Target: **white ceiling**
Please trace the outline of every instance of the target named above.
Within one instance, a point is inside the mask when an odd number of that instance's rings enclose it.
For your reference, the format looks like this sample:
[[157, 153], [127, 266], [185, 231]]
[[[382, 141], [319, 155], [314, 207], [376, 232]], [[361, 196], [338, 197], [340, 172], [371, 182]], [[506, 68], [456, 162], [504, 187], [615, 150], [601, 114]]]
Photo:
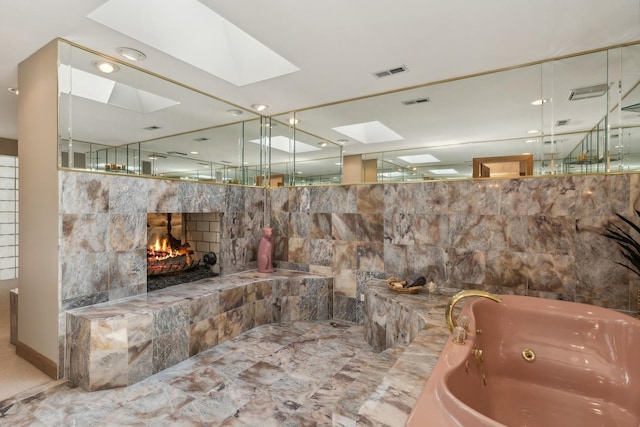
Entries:
[[[252, 104], [264, 103], [270, 106], [266, 114], [271, 115], [431, 82], [499, 69], [619, 44], [640, 41], [640, 0], [538, 0], [534, 1], [488, 0], [481, 2], [447, 2], [428, 0], [409, 0], [393, 3], [381, 0], [361, 0], [312, 2], [200, 0], [206, 5], [298, 67], [300, 71], [240, 87], [234, 85], [129, 38], [87, 18], [88, 14], [106, 1], [102, 0], [17, 1], [0, 0], [0, 37], [4, 42], [0, 48], [0, 137], [17, 138], [17, 97], [5, 88], [18, 86], [16, 65], [54, 38], [60, 37], [114, 57], [116, 48], [122, 46], [133, 47], [146, 53], [147, 59], [137, 65], [249, 109]], [[480, 134], [485, 117], [492, 117], [491, 106], [489, 102], [474, 107], [477, 119], [471, 124], [460, 111], [459, 122], [468, 124], [467, 133]], [[371, 73], [402, 65], [410, 71], [378, 80]], [[327, 127], [370, 121], [368, 117], [359, 118], [356, 111], [345, 111], [345, 123], [325, 123]], [[352, 147], [352, 153], [390, 149], [382, 143], [370, 147]], [[407, 143], [393, 148], [409, 148], [418, 142], [425, 144], [424, 138], [407, 138]], [[456, 140], [454, 135], [433, 134], [432, 138], [439, 141]], [[300, 113], [302, 129], [312, 116], [311, 111]], [[172, 27], [159, 27], [157, 31], [172, 33]], [[434, 90], [424, 94], [435, 100], [438, 92]], [[490, 138], [500, 138], [499, 132], [489, 132]], [[140, 16], [140, 26], [147, 25], [148, 20]], [[195, 44], [205, 44], [207, 40], [191, 40]], [[396, 131], [403, 135], [402, 129], [391, 126]], [[401, 93], [397, 97], [400, 102], [405, 95]]]

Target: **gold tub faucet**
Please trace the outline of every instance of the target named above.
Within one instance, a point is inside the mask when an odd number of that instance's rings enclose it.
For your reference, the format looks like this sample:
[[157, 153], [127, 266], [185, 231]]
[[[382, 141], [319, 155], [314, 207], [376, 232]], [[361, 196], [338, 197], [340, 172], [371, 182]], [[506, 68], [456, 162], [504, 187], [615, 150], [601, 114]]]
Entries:
[[498, 296], [485, 291], [477, 290], [464, 290], [451, 297], [446, 307], [445, 314], [447, 325], [451, 333], [453, 333], [454, 329], [457, 325], [453, 318], [453, 311], [455, 306], [459, 301], [468, 297], [481, 297], [486, 298], [492, 300], [496, 302], [501, 302], [501, 298]]

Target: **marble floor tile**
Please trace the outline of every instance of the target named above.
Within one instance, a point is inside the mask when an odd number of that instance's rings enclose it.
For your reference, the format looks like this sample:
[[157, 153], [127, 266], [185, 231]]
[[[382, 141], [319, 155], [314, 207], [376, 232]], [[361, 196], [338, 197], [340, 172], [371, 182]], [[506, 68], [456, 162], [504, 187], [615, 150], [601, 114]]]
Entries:
[[365, 341], [363, 326], [339, 321], [323, 321], [263, 325], [216, 346], [129, 387], [91, 392], [63, 383], [22, 399], [10, 398], [0, 402], [0, 425], [57, 426], [243, 426], [316, 426], [345, 425], [358, 416], [357, 411], [401, 353], [394, 349], [377, 354]]

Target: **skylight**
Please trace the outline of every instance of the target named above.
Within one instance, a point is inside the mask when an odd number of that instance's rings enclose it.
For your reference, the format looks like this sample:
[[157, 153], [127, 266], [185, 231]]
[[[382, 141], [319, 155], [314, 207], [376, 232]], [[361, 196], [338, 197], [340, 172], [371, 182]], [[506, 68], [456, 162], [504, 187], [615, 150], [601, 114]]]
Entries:
[[98, 102], [123, 108], [140, 113], [150, 113], [179, 104], [179, 102], [116, 82], [107, 78], [73, 68], [68, 65], [60, 64], [59, 69], [59, 89], [61, 93], [69, 94]]
[[163, 52], [238, 86], [242, 86], [297, 71], [297, 67], [245, 32], [197, 0], [109, 0], [86, 17], [142, 42]]
[[[271, 139], [271, 147], [275, 149], [289, 153], [293, 153], [292, 140], [287, 137], [283, 136], [272, 136]], [[295, 141], [295, 152], [298, 153], [308, 152], [321, 150], [321, 149], [299, 141]], [[259, 139], [250, 140], [250, 142], [257, 144], [260, 144], [261, 140]]]
[[412, 164], [425, 163], [433, 163], [440, 162], [440, 160], [429, 154], [421, 154], [423, 155], [403, 156], [399, 156], [398, 159], [399, 159]]
[[429, 172], [436, 175], [451, 175], [460, 173], [457, 170], [453, 169], [430, 169]]
[[403, 140], [404, 138], [380, 122], [377, 121], [355, 124], [331, 128], [334, 130], [355, 140], [365, 144], [385, 142]]

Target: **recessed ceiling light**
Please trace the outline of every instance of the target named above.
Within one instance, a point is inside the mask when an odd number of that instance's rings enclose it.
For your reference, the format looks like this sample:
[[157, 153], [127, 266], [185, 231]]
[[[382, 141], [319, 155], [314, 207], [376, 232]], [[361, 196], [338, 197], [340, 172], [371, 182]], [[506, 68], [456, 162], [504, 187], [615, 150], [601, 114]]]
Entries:
[[335, 141], [341, 144], [344, 144], [348, 142], [348, 139], [338, 139]]
[[8, 90], [16, 95], [20, 94], [19, 93], [19, 90], [16, 88], [9, 87]]
[[119, 71], [119, 66], [113, 63], [106, 61], [92, 61], [92, 64], [102, 72], [108, 74]]
[[200, 153], [197, 151], [191, 151], [190, 154], [197, 155]]
[[546, 99], [538, 99], [531, 102], [531, 105], [538, 106], [543, 104], [549, 101]]
[[320, 145], [322, 147], [326, 147], [328, 145], [327, 142], [322, 142], [317, 144]]
[[538, 129], [534, 129], [527, 131], [527, 134], [536, 134], [540, 132]]
[[299, 119], [293, 118], [289, 118], [288, 122], [289, 122], [290, 125], [297, 125], [300, 121]]
[[264, 104], [252, 104], [251, 107], [255, 110], [259, 112], [266, 110], [268, 107], [268, 105]]
[[134, 61], [141, 61], [145, 59], [146, 59], [146, 55], [142, 52], [138, 50], [132, 48], [124, 47], [120, 47], [116, 49], [117, 53], [129, 60]]
[[528, 139], [523, 142], [527, 143], [531, 143], [538, 142], [538, 139]]
[[238, 109], [230, 109], [226, 111], [231, 115], [235, 117], [243, 114], [243, 111]]

